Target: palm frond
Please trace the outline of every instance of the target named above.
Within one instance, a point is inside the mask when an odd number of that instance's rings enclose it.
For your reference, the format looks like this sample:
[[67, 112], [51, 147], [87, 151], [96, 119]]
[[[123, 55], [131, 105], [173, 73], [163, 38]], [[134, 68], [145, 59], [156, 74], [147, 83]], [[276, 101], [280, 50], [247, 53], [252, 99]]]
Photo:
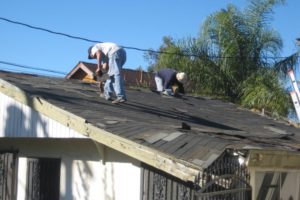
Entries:
[[285, 0], [250, 0], [250, 5], [245, 9], [245, 13], [249, 21], [252, 22], [249, 24], [254, 26], [252, 27], [255, 29], [258, 27], [267, 27], [269, 26], [269, 22], [272, 21], [273, 17], [272, 19], [273, 10], [274, 6], [278, 4], [284, 4], [285, 2]]
[[274, 69], [278, 72], [282, 73], [287, 76], [289, 68], [290, 69], [294, 69], [293, 70], [297, 71], [296, 65], [297, 65], [299, 61], [298, 57], [299, 59], [299, 53], [297, 53], [299, 52], [295, 53], [276, 63]]

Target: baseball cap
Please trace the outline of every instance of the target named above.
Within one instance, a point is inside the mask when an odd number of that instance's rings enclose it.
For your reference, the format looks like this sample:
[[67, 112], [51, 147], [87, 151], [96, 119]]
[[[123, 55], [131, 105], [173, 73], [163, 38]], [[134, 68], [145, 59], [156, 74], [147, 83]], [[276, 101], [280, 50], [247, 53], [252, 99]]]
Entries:
[[97, 50], [96, 47], [92, 46], [90, 48], [89, 46], [88, 53], [88, 59], [93, 59], [95, 54]]
[[184, 83], [187, 81], [187, 77], [186, 73], [182, 72], [180, 72], [176, 74], [176, 77], [179, 82]]

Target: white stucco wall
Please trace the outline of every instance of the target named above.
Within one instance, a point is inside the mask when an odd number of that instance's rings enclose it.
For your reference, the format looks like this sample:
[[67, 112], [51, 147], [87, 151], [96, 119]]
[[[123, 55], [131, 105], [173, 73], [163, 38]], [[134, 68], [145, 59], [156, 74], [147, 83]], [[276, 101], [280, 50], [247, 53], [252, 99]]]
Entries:
[[0, 150], [11, 149], [19, 150], [18, 193], [18, 200], [25, 200], [26, 174], [27, 157], [40, 157], [61, 158], [60, 198], [62, 200], [122, 200], [126, 199], [135, 200], [140, 200], [140, 173], [139, 162], [125, 155], [110, 149], [101, 146], [97, 149], [95, 143], [88, 139], [24, 139], [2, 138], [0, 141]]
[[11, 150], [15, 150], [19, 151], [18, 182], [18, 200], [25, 200], [26, 174], [27, 158], [33, 157], [54, 158], [61, 158], [60, 195], [60, 200], [130, 200], [140, 200], [140, 179], [141, 174], [138, 161], [127, 156], [112, 149], [107, 148], [100, 144], [97, 144], [79, 133], [36, 111], [27, 106], [16, 101], [12, 98], [0, 92], [0, 151]]
[[32, 109], [28, 106], [20, 103], [16, 101], [12, 98], [0, 92], [0, 137], [13, 137], [46, 138], [86, 138], [85, 136], [68, 127], [67, 127], [48, 117]]

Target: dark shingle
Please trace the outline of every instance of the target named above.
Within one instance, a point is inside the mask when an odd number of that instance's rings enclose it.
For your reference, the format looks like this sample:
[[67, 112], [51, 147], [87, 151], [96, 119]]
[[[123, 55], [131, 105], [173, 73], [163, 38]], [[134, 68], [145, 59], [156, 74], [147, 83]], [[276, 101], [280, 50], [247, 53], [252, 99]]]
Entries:
[[[221, 154], [227, 147], [234, 148], [241, 148], [249, 146], [278, 149], [286, 149], [298, 152], [300, 139], [300, 130], [283, 121], [276, 121], [241, 108], [231, 103], [225, 101], [187, 96], [183, 98], [165, 98], [146, 89], [126, 89], [128, 102], [119, 105], [115, 105], [99, 97], [99, 93], [97, 88], [94, 84], [89, 84], [74, 80], [67, 80], [60, 78], [37, 76], [4, 72], [0, 73], [0, 78], [9, 82], [30, 94], [43, 98], [52, 104], [87, 120], [88, 122], [109, 132], [171, 155], [179, 159], [185, 160], [189, 162], [196, 161], [203, 162], [203, 160], [213, 158], [215, 154]], [[190, 130], [181, 130], [183, 122], [192, 128]], [[175, 132], [180, 133], [175, 137]]]

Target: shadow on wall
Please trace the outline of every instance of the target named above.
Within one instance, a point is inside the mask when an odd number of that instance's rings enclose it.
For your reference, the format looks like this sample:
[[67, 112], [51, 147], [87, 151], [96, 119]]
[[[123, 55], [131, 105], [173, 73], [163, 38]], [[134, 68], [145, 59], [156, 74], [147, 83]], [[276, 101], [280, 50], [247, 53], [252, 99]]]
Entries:
[[[3, 125], [4, 136], [8, 139], [7, 146], [14, 146], [14, 148], [27, 149], [22, 152], [23, 156], [28, 156], [28, 147], [31, 155], [39, 155], [39, 157], [56, 157], [62, 159], [61, 166], [61, 175], [60, 188], [64, 188], [64, 192], [61, 191], [60, 198], [63, 200], [80, 197], [86, 200], [92, 199], [94, 197], [90, 189], [91, 186], [87, 179], [94, 179], [95, 173], [101, 173], [95, 176], [102, 176], [102, 180], [98, 178], [97, 185], [99, 181], [103, 181], [105, 194], [102, 194], [108, 199], [116, 199], [115, 182], [115, 167], [113, 163], [108, 164], [102, 163], [103, 171], [94, 171], [100, 169], [90, 165], [90, 161], [96, 161], [101, 162], [102, 154], [95, 149], [95, 146], [87, 142], [82, 139], [77, 139], [59, 140], [48, 138], [46, 137], [51, 137], [49, 130], [49, 121], [40, 114], [32, 109], [28, 106], [16, 103], [12, 98], [4, 99], [7, 103], [7, 107], [3, 109], [4, 118]], [[107, 161], [109, 162], [134, 163], [129, 160], [125, 159], [123, 154], [113, 152], [112, 156], [110, 151]], [[77, 179], [80, 184], [73, 184]], [[82, 190], [81, 194], [77, 193]], [[73, 177], [75, 173], [77, 177]], [[49, 153], [43, 153], [44, 151]]]
[[[90, 198], [90, 193], [88, 192], [83, 193], [85, 192], [83, 191], [89, 191], [90, 185], [84, 180], [89, 180], [93, 178], [93, 175], [92, 170], [86, 161], [81, 164], [77, 162], [76, 163], [76, 170], [79, 174], [81, 182], [77, 183], [76, 184], [76, 191], [82, 192], [83, 194], [82, 199], [89, 200]], [[70, 183], [72, 183], [71, 181]]]
[[47, 123], [44, 121], [39, 113], [31, 109], [24, 105], [18, 106], [15, 105], [11, 105], [7, 107], [6, 115], [7, 114], [4, 132], [5, 137], [16, 137], [20, 136], [25, 137], [45, 137], [49, 136]]

